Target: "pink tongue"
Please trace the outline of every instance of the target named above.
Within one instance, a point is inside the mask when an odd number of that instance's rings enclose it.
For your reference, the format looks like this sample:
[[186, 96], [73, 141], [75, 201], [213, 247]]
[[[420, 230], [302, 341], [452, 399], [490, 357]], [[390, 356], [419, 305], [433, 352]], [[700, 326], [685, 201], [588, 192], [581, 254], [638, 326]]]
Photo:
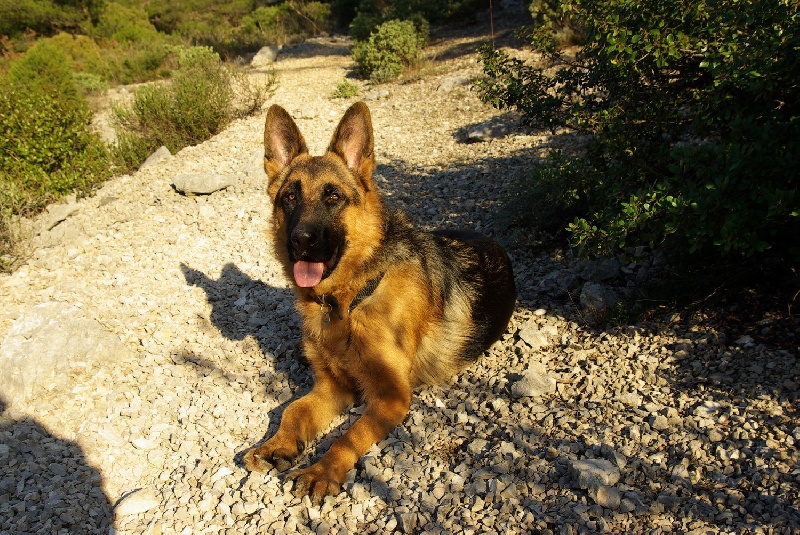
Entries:
[[301, 260], [295, 263], [293, 268], [295, 281], [299, 287], [313, 287], [321, 282], [324, 269], [324, 263], [320, 262], [310, 262]]

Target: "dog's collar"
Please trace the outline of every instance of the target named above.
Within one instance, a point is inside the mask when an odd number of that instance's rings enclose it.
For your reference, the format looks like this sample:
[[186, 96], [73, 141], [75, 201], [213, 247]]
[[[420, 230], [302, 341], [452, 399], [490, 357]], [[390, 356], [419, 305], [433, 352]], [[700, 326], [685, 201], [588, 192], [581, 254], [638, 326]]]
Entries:
[[[323, 320], [326, 324], [330, 322], [330, 315], [333, 311], [341, 321], [343, 317], [341, 309], [337, 299], [332, 295], [324, 294], [320, 296], [316, 296], [315, 300], [319, 303], [323, 314]], [[348, 308], [348, 314], [352, 313], [355, 308], [368, 297], [372, 295], [385, 275], [382, 271], [376, 278], [372, 279], [356, 294]]]
[[348, 313], [350, 313], [365, 299], [372, 295], [384, 276], [382, 271], [377, 277], [369, 281], [356, 295], [348, 308]]

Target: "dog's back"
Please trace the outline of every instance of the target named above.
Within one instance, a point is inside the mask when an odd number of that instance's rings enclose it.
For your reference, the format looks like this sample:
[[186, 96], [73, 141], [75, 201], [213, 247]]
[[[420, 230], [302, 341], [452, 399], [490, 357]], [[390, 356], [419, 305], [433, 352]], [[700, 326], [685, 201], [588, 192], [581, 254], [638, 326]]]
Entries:
[[430, 307], [427, 311], [429, 328], [419, 345], [413, 368], [415, 382], [433, 384], [446, 380], [476, 359], [498, 339], [506, 329], [515, 306], [516, 292], [511, 262], [502, 247], [493, 240], [479, 233], [470, 231], [438, 230], [431, 233], [415, 230], [402, 212], [392, 211], [386, 216], [389, 223], [384, 245], [384, 257], [380, 260], [387, 268], [406, 262], [418, 262], [431, 293]]

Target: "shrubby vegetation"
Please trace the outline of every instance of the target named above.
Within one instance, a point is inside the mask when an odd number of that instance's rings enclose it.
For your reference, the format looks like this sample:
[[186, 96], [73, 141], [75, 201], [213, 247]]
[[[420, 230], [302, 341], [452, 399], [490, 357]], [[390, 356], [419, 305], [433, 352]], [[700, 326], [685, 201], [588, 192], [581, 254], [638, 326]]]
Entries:
[[6, 269], [12, 260], [9, 254], [14, 250], [17, 238], [13, 218], [19, 214], [33, 213], [62, 196], [72, 192], [84, 195], [109, 175], [105, 149], [99, 138], [87, 129], [90, 114], [63, 53], [49, 41], [41, 41], [32, 47], [25, 56], [13, 64], [6, 75], [0, 77], [0, 269]]
[[382, 83], [396, 80], [406, 71], [418, 68], [422, 57], [422, 50], [427, 42], [430, 24], [456, 20], [468, 20], [475, 17], [478, 10], [488, 7], [488, 3], [481, 0], [437, 0], [433, 1], [411, 0], [393, 0], [387, 1], [366, 0], [354, 1], [337, 2], [334, 14], [340, 24], [349, 24], [350, 33], [354, 40], [352, 53], [361, 74], [374, 83]]
[[91, 21], [96, 20], [104, 0], [16, 0], [0, 2], [0, 35], [11, 37], [16, 37], [27, 32], [32, 31], [41, 35], [50, 35], [63, 31], [78, 32], [87, 19]]
[[[336, 28], [350, 28], [358, 41], [354, 51], [361, 71], [374, 82], [390, 81], [418, 65], [430, 24], [471, 17], [489, 4], [484, 0], [388, 0], [345, 0], [336, 3], [325, 0], [189, 0], [185, 2], [162, 0], [26, 0], [0, 3], [0, 269], [6, 269], [15, 238], [11, 222], [18, 214], [29, 215], [67, 193], [87, 194], [112, 171], [134, 170], [157, 146], [165, 145], [173, 152], [217, 134], [231, 120], [260, 109], [274, 80], [252, 85], [243, 74], [220, 60], [257, 50], [266, 44], [289, 43]], [[137, 91], [131, 107], [115, 109], [119, 142], [109, 149], [89, 130], [90, 113], [84, 97], [114, 85], [149, 82]], [[346, 98], [358, 88], [341, 83], [334, 95]]]
[[[179, 50], [179, 67], [170, 83], [144, 85], [136, 91], [132, 105], [114, 108], [114, 114], [117, 125], [118, 141], [113, 151], [117, 165], [124, 170], [134, 170], [152, 153], [163, 144], [173, 153], [187, 146], [198, 144], [222, 131], [233, 119], [249, 115], [259, 110], [267, 98], [272, 87], [273, 80], [269, 77], [259, 86], [254, 86], [247, 77], [239, 75], [235, 69], [222, 63], [218, 54], [208, 47], [193, 47]], [[244, 96], [237, 99], [236, 92]]]
[[562, 0], [563, 18], [577, 22], [586, 40], [574, 57], [566, 56], [554, 41], [554, 27], [544, 25], [532, 34], [532, 42], [556, 68], [553, 76], [502, 51], [484, 47], [481, 52], [486, 78], [477, 85], [483, 99], [499, 108], [519, 109], [532, 126], [553, 129], [563, 127], [588, 134], [591, 140], [584, 155], [558, 154], [532, 175], [525, 216], [543, 215], [568, 227], [574, 243], [586, 254], [609, 253], [637, 244], [664, 248], [677, 255], [748, 256], [770, 249], [794, 252], [795, 261], [800, 257], [796, 239], [800, 232], [800, 84], [800, 7], [793, 0], [763, 0], [758, 2], [669, 0], [623, 1]]
[[342, 25], [349, 24], [351, 36], [357, 41], [365, 41], [382, 23], [392, 20], [407, 20], [414, 23], [418, 31], [427, 37], [427, 28], [429, 24], [437, 24], [456, 20], [473, 21], [477, 11], [489, 8], [489, 2], [484, 0], [358, 0], [338, 2], [334, 13]]
[[370, 36], [366, 41], [357, 41], [351, 51], [361, 73], [375, 83], [383, 83], [395, 80], [400, 77], [405, 69], [414, 67], [420, 62], [426, 38], [420, 33], [411, 21], [390, 20], [381, 24]]
[[186, 42], [196, 45], [212, 46], [222, 57], [233, 56], [254, 51], [267, 44], [285, 44], [299, 41], [306, 37], [331, 30], [331, 3], [316, 1], [271, 1], [263, 0], [247, 1], [235, 0], [224, 2], [212, 0], [192, 0], [181, 2], [166, 0], [154, 0], [143, 5], [148, 17], [161, 33], [179, 36]]
[[359, 94], [359, 86], [351, 82], [346, 79], [339, 83], [331, 95], [331, 98], [337, 99], [340, 98], [351, 98]]
[[[172, 151], [200, 142], [220, 131], [229, 121], [260, 109], [274, 81], [268, 75], [261, 84], [252, 83], [242, 70], [223, 64], [218, 54], [209, 49], [180, 46], [186, 37], [162, 32], [150, 21], [155, 19], [134, 0], [45, 0], [36, 2], [0, 3], [0, 204], [0, 270], [9, 269], [19, 238], [17, 216], [34, 214], [48, 204], [72, 192], [84, 196], [112, 173], [135, 169], [154, 148], [166, 144]], [[84, 96], [112, 85], [168, 79], [174, 74], [174, 80], [145, 85], [136, 96], [133, 109], [118, 110], [120, 144], [108, 148], [89, 129], [91, 114]], [[251, 39], [250, 45], [257, 48], [266, 43]], [[248, 14], [252, 7], [248, 2], [241, 13]], [[216, 3], [215, 10], [228, 5]]]

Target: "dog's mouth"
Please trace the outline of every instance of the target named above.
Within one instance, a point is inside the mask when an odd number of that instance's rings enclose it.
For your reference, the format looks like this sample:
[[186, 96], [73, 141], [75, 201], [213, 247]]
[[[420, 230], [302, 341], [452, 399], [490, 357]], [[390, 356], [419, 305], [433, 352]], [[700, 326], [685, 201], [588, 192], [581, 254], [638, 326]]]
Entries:
[[308, 288], [317, 286], [320, 282], [330, 274], [337, 265], [339, 257], [337, 248], [331, 258], [324, 262], [311, 259], [301, 259], [295, 262], [293, 266], [293, 273], [295, 281], [298, 287]]

